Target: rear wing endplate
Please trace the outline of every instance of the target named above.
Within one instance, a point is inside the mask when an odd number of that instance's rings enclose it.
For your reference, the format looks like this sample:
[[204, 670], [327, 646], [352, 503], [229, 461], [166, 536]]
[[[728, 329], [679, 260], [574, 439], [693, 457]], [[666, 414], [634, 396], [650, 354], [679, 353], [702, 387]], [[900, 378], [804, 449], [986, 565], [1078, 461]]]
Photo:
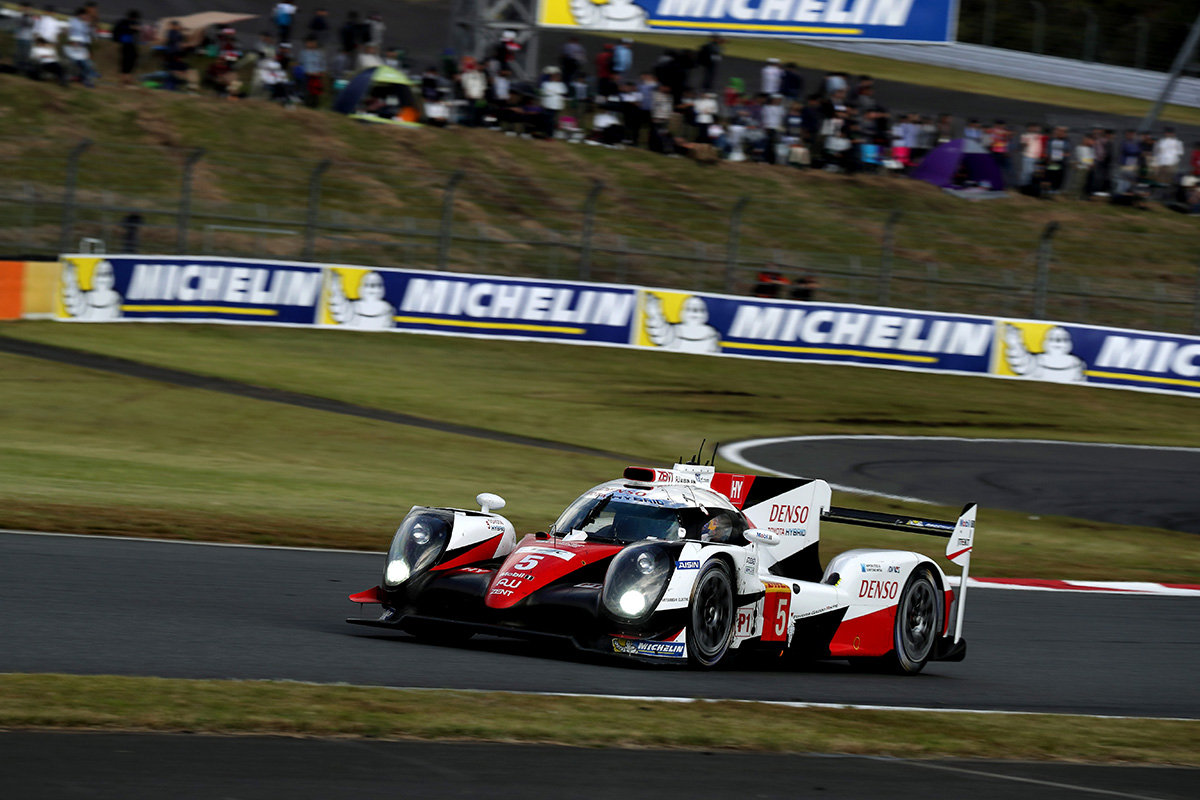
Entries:
[[954, 642], [958, 642], [962, 634], [966, 592], [977, 510], [976, 503], [968, 503], [956, 521], [939, 520], [832, 506], [820, 516], [822, 521], [840, 523], [934, 536], [947, 539], [946, 558], [953, 563], [962, 567], [961, 581], [957, 595], [957, 611], [955, 625]]

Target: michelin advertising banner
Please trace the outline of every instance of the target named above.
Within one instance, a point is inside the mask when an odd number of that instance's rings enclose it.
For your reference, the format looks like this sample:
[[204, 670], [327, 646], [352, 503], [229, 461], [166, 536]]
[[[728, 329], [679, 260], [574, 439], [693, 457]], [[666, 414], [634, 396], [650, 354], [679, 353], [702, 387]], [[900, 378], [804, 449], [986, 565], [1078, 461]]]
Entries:
[[582, 343], [696, 354], [865, 366], [1098, 386], [1200, 396], [1200, 338], [1075, 324], [938, 313], [866, 306], [777, 300], [565, 281], [531, 280], [471, 274], [219, 258], [158, 256], [63, 256], [55, 293], [55, 317], [74, 322], [158, 321], [266, 324]]
[[542, 26], [620, 32], [652, 32], [849, 40], [874, 40], [937, 43], [954, 41], [958, 0], [539, 0], [538, 24]]

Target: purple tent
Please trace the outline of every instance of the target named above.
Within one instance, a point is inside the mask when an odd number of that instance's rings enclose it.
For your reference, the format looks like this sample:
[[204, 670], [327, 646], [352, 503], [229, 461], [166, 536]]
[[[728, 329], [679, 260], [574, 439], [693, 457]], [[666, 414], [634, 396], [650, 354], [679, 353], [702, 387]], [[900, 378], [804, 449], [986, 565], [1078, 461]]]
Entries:
[[910, 173], [910, 177], [941, 187], [964, 184], [964, 180], [994, 190], [1003, 190], [1005, 183], [1002, 172], [991, 155], [975, 141], [961, 138], [949, 141], [929, 152], [920, 164]]

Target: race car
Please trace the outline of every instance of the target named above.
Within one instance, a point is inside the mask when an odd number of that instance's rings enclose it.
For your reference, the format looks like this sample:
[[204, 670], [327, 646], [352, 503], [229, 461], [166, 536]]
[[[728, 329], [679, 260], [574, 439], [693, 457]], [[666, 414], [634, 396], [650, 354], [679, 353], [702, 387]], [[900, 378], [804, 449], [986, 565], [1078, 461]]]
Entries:
[[[448, 640], [480, 633], [562, 640], [577, 648], [647, 661], [687, 663], [703, 668], [717, 667], [736, 653], [755, 650], [817, 658], [846, 659], [913, 675], [932, 660], [961, 661], [965, 655], [963, 628], [966, 585], [977, 507], [969, 503], [956, 521], [918, 518], [831, 506], [831, 490], [826, 481], [723, 473], [697, 459], [670, 468], [628, 467], [621, 478], [590, 488], [569, 505], [548, 531], [526, 535], [518, 541], [511, 521], [498, 514], [504, 499], [486, 492], [477, 496], [480, 510], [414, 506], [394, 534], [379, 585], [349, 596], [354, 603], [382, 605], [378, 618], [349, 618], [348, 622], [405, 631], [419, 637]], [[822, 568], [818, 554], [821, 522], [837, 522], [948, 538], [947, 559], [963, 568], [956, 593], [935, 560], [918, 552], [859, 548], [839, 554]]]

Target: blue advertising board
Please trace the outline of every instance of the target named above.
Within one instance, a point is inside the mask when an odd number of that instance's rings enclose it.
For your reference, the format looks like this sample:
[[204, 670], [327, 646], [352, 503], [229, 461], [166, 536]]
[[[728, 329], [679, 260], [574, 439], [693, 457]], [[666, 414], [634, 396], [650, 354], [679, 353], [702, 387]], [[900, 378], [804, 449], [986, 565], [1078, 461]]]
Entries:
[[268, 324], [566, 342], [652, 349], [674, 352], [975, 375], [1200, 396], [1200, 337], [1044, 321], [1035, 321], [818, 302], [801, 302], [600, 284], [413, 270], [185, 256], [63, 255], [54, 301], [57, 319], [78, 322], [214, 322], [228, 324]]
[[849, 40], [942, 43], [954, 41], [958, 7], [957, 0], [540, 0], [537, 17], [539, 26], [588, 30], [634, 32], [652, 32]]
[[56, 319], [82, 321], [188, 320], [296, 324], [312, 324], [324, 270], [318, 265], [201, 257], [140, 256], [64, 256], [56, 296]]
[[728, 296], [653, 290], [645, 290], [635, 342], [639, 346], [686, 352], [961, 373], [988, 374], [992, 359], [994, 322], [990, 318], [911, 311], [875, 307], [765, 300]]

